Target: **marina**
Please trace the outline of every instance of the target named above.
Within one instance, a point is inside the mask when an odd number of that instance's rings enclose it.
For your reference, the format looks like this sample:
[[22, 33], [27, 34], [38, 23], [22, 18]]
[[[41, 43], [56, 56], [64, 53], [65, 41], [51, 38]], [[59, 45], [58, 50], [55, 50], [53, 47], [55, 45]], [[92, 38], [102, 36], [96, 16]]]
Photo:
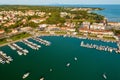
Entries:
[[22, 42], [31, 48], [36, 50], [40, 50], [38, 49], [42, 47], [41, 46], [29, 41], [26, 39], [27, 40], [22, 40]]
[[[43, 37], [40, 37], [44, 40], [47, 40], [52, 42], [54, 44], [48, 48], [48, 47], [44, 48], [44, 46], [45, 45], [41, 45], [42, 48], [35, 51], [34, 49], [29, 49], [29, 47], [30, 46], [23, 45], [24, 42], [15, 43], [15, 44], [20, 46], [24, 50], [25, 48], [29, 50], [29, 55], [24, 57], [19, 57], [19, 56], [15, 54], [11, 54], [10, 56], [15, 57], [14, 63], [10, 65], [10, 69], [14, 70], [9, 76], [12, 80], [18, 79], [35, 80], [58, 80], [74, 80], [74, 77], [78, 77], [77, 78], [76, 80], [82, 79], [83, 80], [93, 79], [94, 80], [98, 79], [101, 80], [105, 79], [105, 75], [108, 79], [108, 75], [111, 80], [113, 80], [115, 77], [116, 80], [119, 78], [120, 80], [120, 77], [116, 78], [116, 75], [111, 74], [110, 76], [109, 71], [114, 70], [116, 71], [119, 70], [119, 61], [117, 63], [117, 61], [120, 57], [119, 58], [119, 54], [101, 54], [100, 55], [101, 51], [97, 51], [99, 50], [99, 48], [91, 49], [84, 48], [81, 46], [80, 48], [80, 42], [85, 45], [89, 43], [90, 46], [91, 42], [93, 46], [93, 44], [90, 40], [86, 39], [83, 42], [83, 39], [73, 38], [68, 37], [64, 38], [63, 36], [47, 36]], [[17, 50], [16, 47], [12, 47], [12, 50], [7, 46], [6, 46], [1, 49], [3, 52], [6, 48], [9, 51], [13, 51], [10, 53], [14, 53], [14, 50]], [[95, 43], [101, 42], [100, 43], [101, 45], [102, 47], [104, 43], [100, 41], [94, 41], [95, 47], [100, 45]], [[109, 64], [108, 60], [112, 61], [110, 63], [110, 64], [115, 65], [114, 68], [115, 69], [108, 67]], [[4, 77], [5, 74], [7, 75], [10, 73], [5, 73], [1, 76], [3, 80], [9, 79], [10, 78]], [[34, 43], [38, 45], [34, 40], [26, 40], [33, 43]], [[110, 53], [110, 50], [109, 52], [107, 48], [105, 52], [104, 50], [102, 53]], [[33, 54], [34, 51], [41, 54]], [[111, 44], [113, 43], [107, 43], [103, 46], [107, 45]], [[7, 66], [3, 67], [1, 65], [1, 68], [8, 68]], [[18, 75], [14, 77], [14, 76], [11, 75], [16, 75], [14, 74], [18, 73]], [[115, 53], [114, 49], [111, 53]], [[30, 75], [26, 73], [30, 71]], [[91, 54], [87, 54], [91, 52], [93, 53]], [[19, 66], [21, 66], [21, 69], [19, 69]], [[104, 66], [99, 66], [102, 64]], [[108, 74], [103, 74], [105, 72]], [[63, 74], [61, 78], [61, 76], [60, 74]], [[61, 41], [62, 39], [62, 43], [61, 45]], [[103, 71], [103, 67], [105, 68]], [[93, 48], [92, 45], [91, 48]], [[110, 47], [111, 49], [110, 45], [108, 48]], [[1, 71], [3, 70], [1, 69], [0, 69]], [[56, 77], [53, 76], [56, 75]], [[67, 47], [68, 49], [65, 48]], [[47, 48], [47, 50], [45, 49]], [[115, 49], [117, 49], [116, 47]], [[116, 67], [117, 65], [118, 67]], [[8, 70], [10, 71], [12, 70]], [[89, 69], [89, 73], [88, 71]], [[114, 74], [114, 72], [112, 73]], [[58, 72], [59, 74], [57, 74]], [[60, 48], [61, 47], [63, 48]], [[61, 52], [62, 51], [64, 52]], [[75, 53], [72, 53], [73, 52]], [[14, 69], [15, 67], [15, 70]], [[99, 75], [96, 75], [97, 74]], [[86, 76], [88, 77], [85, 77]]]
[[72, 1], [68, 0], [38, 0], [40, 1], [32, 0], [13, 0], [7, 1], [3, 0], [0, 4], [0, 45], [0, 79], [3, 80], [120, 80], [120, 0], [102, 1], [92, 0], [94, 1], [84, 1], [76, 0]]
[[5, 55], [7, 54], [1, 51], [0, 52], [0, 63], [5, 64], [3, 63], [8, 63], [8, 64], [12, 61], [14, 60], [9, 56]]
[[116, 53], [120, 53], [120, 50], [117, 48], [115, 48], [107, 46], [99, 45], [94, 44], [90, 43], [92, 44], [86, 43], [83, 42], [85, 41], [81, 41], [80, 46], [88, 48], [93, 48], [98, 50], [111, 52], [115, 51]]
[[8, 45], [11, 49], [16, 50], [19, 55], [27, 55], [27, 54], [29, 51], [25, 49], [21, 48], [21, 47], [14, 43], [12, 43]]
[[33, 37], [32, 39], [39, 42], [40, 43], [46, 46], [50, 46], [51, 43], [49, 41], [45, 40], [42, 39], [37, 37]]

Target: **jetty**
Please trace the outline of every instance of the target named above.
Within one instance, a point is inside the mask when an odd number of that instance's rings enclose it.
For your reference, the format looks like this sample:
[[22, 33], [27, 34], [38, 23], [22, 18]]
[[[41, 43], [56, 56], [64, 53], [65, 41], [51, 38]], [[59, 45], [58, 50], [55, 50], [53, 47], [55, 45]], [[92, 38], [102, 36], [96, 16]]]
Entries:
[[7, 54], [2, 51], [0, 51], [0, 63], [5, 64], [3, 63], [8, 63], [8, 64], [12, 61], [14, 60], [9, 56], [5, 55]]
[[27, 54], [29, 51], [25, 49], [21, 48], [21, 47], [14, 43], [11, 43], [8, 45], [11, 49], [16, 50], [19, 55], [27, 55]]
[[80, 46], [88, 48], [93, 48], [98, 50], [111, 52], [115, 51], [116, 53], [120, 53], [120, 49], [107, 46], [99, 45], [94, 44], [90, 43], [91, 44], [87, 43], [84, 43], [84, 41], [81, 41]]
[[46, 46], [50, 46], [51, 42], [47, 41], [48, 40], [44, 40], [42, 39], [37, 37], [33, 37], [32, 39]]
[[29, 41], [26, 39], [24, 40], [22, 40], [22, 42], [31, 48], [36, 50], [40, 50], [38, 49], [41, 48], [41, 46]]

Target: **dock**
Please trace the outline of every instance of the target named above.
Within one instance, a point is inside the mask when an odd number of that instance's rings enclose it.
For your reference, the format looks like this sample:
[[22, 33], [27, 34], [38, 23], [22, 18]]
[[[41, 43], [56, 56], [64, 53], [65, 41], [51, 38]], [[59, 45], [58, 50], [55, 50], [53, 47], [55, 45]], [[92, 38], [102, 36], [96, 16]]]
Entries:
[[11, 49], [16, 50], [19, 55], [27, 55], [27, 54], [29, 51], [25, 49], [21, 48], [21, 47], [14, 43], [11, 43], [8, 45]]
[[51, 42], [47, 41], [48, 40], [44, 40], [42, 39], [37, 37], [33, 37], [32, 39], [46, 46], [50, 46]]
[[94, 44], [90, 43], [92, 44], [86, 43], [83, 42], [85, 41], [81, 41], [80, 46], [88, 48], [92, 48], [102, 51], [106, 51], [111, 52], [115, 51], [116, 53], [120, 53], [120, 49], [107, 46], [99, 45]]
[[24, 40], [22, 40], [22, 42], [31, 48], [36, 50], [40, 50], [38, 49], [41, 48], [41, 46], [29, 41], [26, 39]]
[[4, 64], [7, 63], [9, 64], [12, 60], [13, 62], [13, 59], [9, 56], [5, 55], [7, 54], [2, 51], [0, 51], [0, 63]]

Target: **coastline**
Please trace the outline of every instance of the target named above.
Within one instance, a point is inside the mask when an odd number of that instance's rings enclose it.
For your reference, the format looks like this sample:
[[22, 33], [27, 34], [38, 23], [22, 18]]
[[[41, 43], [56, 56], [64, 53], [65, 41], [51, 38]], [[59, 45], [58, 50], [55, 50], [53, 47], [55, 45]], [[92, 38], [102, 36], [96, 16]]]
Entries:
[[[76, 35], [64, 34], [39, 34], [41, 35], [31, 36], [24, 38], [23, 39], [27, 39], [34, 37], [48, 36], [59, 36], [68, 37], [72, 37], [80, 39], [85, 39], [94, 40], [98, 40], [106, 42], [117, 42], [117, 40], [109, 40], [97, 38], [90, 37], [80, 36]], [[11, 43], [17, 42], [21, 40], [22, 40], [22, 39], [18, 39], [20, 40], [13, 41], [0, 45], [0, 47], [6, 46], [7, 45]]]
[[[23, 39], [21, 39], [19, 40], [13, 41], [3, 44], [0, 45], [0, 47], [6, 46], [7, 45], [11, 43], [17, 42], [21, 40]], [[30, 35], [29, 37], [23, 38], [24, 39], [28, 39], [32, 37]]]

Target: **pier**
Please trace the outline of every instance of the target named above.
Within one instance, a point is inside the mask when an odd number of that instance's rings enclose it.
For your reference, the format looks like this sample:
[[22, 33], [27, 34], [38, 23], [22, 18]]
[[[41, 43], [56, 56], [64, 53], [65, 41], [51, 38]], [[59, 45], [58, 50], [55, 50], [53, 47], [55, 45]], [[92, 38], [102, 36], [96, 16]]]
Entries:
[[85, 44], [83, 40], [80, 44], [80, 46], [88, 48], [93, 48], [97, 50], [104, 51], [112, 52], [115, 51], [116, 53], [120, 53], [120, 49], [107, 46], [99, 45], [94, 44], [90, 43], [92, 44], [86, 43]]
[[32, 39], [39, 42], [40, 43], [46, 46], [49, 46], [51, 43], [49, 41], [41, 39], [37, 37], [33, 37]]
[[12, 61], [14, 60], [9, 56], [5, 55], [7, 54], [1, 51], [0, 52], [0, 63], [5, 64], [3, 63], [8, 63], [8, 64]]
[[12, 43], [8, 45], [11, 49], [16, 50], [19, 55], [27, 55], [27, 54], [29, 51], [20, 47], [16, 44], [14, 43]]
[[36, 50], [40, 50], [38, 49], [41, 48], [41, 46], [29, 41], [26, 39], [24, 40], [22, 40], [22, 42], [31, 48]]

